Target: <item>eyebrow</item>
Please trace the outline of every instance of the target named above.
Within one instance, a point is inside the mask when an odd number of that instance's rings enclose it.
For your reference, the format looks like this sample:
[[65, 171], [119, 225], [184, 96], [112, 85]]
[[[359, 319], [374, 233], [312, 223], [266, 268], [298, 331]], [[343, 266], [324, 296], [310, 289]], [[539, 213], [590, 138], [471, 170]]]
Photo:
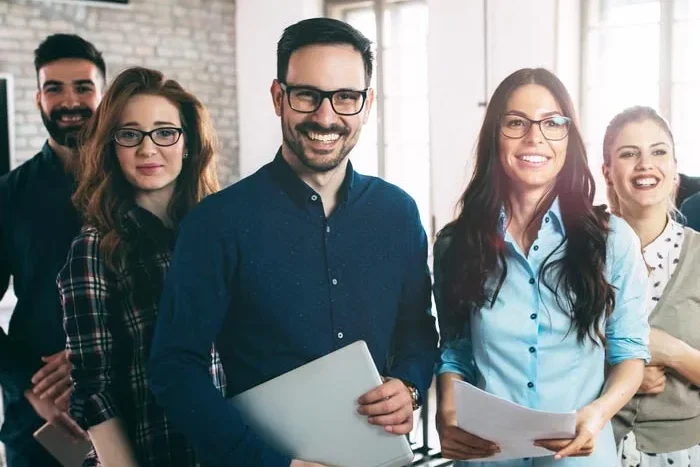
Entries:
[[[171, 122], [165, 121], [157, 121], [153, 123], [154, 126], [158, 126], [169, 125], [175, 127], [177, 127], [177, 125]], [[141, 126], [138, 122], [132, 121], [124, 123], [121, 125], [127, 127], [131, 126], [140, 127]]]
[[[624, 149], [640, 150], [639, 146], [633, 145], [625, 145], [617, 148], [615, 152], [618, 152]], [[664, 142], [659, 142], [652, 144], [648, 147], [652, 148], [660, 146], [669, 146], [668, 143]]]
[[[550, 111], [542, 114], [542, 119], [547, 118], [553, 116], [563, 116], [563, 113], [560, 111]], [[516, 115], [521, 116], [527, 118], [529, 118], [527, 114], [524, 112], [516, 110], [511, 110], [504, 113], [507, 115]]]
[[[81, 79], [72, 81], [72, 85], [90, 85], [95, 86], [94, 80], [89, 79]], [[48, 80], [43, 84], [42, 88], [46, 88], [48, 86], [62, 86], [67, 83], [61, 81], [55, 80]]]
[[340, 88], [332, 90], [325, 91], [317, 87], [311, 85], [301, 84], [295, 84], [285, 83], [287, 87], [298, 88], [303, 88], [310, 89], [322, 92], [330, 92], [349, 91], [360, 92], [365, 91], [370, 88], [357, 89], [348, 87]]

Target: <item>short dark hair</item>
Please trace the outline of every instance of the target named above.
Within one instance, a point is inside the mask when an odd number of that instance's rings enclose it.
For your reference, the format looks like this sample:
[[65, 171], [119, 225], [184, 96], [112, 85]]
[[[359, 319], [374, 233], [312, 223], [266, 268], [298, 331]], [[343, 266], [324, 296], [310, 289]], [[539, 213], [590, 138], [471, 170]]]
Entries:
[[305, 46], [323, 44], [349, 44], [362, 55], [365, 71], [365, 85], [370, 86], [373, 70], [373, 54], [371, 48], [371, 41], [355, 28], [344, 22], [329, 18], [311, 18], [296, 23], [286, 28], [277, 44], [277, 79], [285, 83], [290, 59], [293, 52]]
[[103, 79], [106, 79], [106, 66], [101, 52], [97, 50], [95, 46], [78, 35], [72, 34], [55, 34], [47, 37], [37, 48], [34, 53], [34, 64], [38, 76], [39, 70], [45, 65], [58, 60], [65, 59], [83, 59], [92, 62], [101, 72]]

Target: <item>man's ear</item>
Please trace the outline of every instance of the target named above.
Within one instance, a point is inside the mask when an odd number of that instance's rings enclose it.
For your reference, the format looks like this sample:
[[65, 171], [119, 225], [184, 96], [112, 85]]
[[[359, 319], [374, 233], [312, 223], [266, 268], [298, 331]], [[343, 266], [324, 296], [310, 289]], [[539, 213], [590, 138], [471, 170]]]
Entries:
[[369, 88], [367, 92], [367, 96], [364, 109], [363, 110], [363, 124], [366, 124], [369, 118], [371, 110], [373, 106], [375, 99], [375, 92], [373, 88]]
[[271, 85], [270, 90], [271, 95], [276, 115], [280, 118], [282, 114], [283, 98], [284, 91], [282, 89], [278, 80], [274, 79]]

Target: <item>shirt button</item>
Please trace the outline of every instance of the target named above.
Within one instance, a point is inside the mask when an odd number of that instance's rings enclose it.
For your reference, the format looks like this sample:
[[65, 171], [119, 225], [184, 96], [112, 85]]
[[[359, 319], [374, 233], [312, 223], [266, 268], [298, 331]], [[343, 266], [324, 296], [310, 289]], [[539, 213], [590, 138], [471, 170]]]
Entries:
[[534, 383], [532, 382], [528, 382], [527, 385], [528, 388], [532, 389], [534, 387]]
[[529, 284], [535, 284], [535, 280], [536, 279], [532, 278], [529, 280]]
[[539, 246], [537, 245], [536, 246], [535, 244], [534, 249], [536, 252], [539, 248]]
[[333, 285], [337, 285], [338, 284], [338, 280], [334, 278], [333, 278], [331, 282], [332, 282]]
[[318, 200], [318, 196], [315, 194], [311, 196], [311, 200], [313, 201], [317, 201]]
[[535, 353], [536, 349], [534, 347], [530, 347], [529, 350], [530, 353]]
[[530, 315], [530, 319], [535, 320], [537, 318], [537, 314], [533, 313]]
[[329, 233], [330, 233], [331, 229], [330, 226], [326, 226], [326, 232]]
[[344, 336], [345, 335], [341, 332], [337, 332], [339, 333], [337, 335], [338, 339], [342, 339]]

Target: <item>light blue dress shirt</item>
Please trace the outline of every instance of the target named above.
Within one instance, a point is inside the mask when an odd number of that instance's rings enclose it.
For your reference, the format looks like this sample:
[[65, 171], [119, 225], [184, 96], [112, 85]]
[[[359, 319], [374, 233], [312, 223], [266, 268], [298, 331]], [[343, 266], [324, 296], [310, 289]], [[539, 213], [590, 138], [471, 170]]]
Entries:
[[[642, 257], [639, 240], [634, 231], [620, 218], [611, 215], [607, 244], [606, 277], [615, 289], [615, 307], [611, 316], [603, 323], [607, 340], [607, 349], [594, 345], [589, 338], [579, 345], [569, 314], [558, 305], [556, 297], [538, 278], [547, 257], [556, 250], [550, 261], [563, 257], [565, 244], [561, 245], [566, 235], [557, 199], [545, 215], [536, 239], [526, 257], [510, 234], [504, 231], [507, 276], [493, 305], [489, 303], [470, 317], [470, 322], [461, 330], [446, 309], [443, 257], [449, 238], [441, 237], [435, 245], [435, 299], [443, 340], [437, 373], [453, 372], [462, 375], [464, 380], [488, 392], [530, 408], [548, 411], [563, 412], [580, 409], [599, 397], [603, 388], [605, 360], [612, 366], [628, 359], [643, 359], [649, 361], [648, 343], [649, 329], [645, 309], [647, 270]], [[610, 423], [599, 434], [593, 455], [582, 458], [567, 458], [557, 461], [551, 456], [499, 462], [456, 462], [463, 466], [536, 467], [605, 467], [617, 465], [616, 449]], [[499, 278], [495, 276], [487, 285], [487, 289], [493, 289]], [[500, 228], [504, 228], [505, 216], [502, 212]]]

